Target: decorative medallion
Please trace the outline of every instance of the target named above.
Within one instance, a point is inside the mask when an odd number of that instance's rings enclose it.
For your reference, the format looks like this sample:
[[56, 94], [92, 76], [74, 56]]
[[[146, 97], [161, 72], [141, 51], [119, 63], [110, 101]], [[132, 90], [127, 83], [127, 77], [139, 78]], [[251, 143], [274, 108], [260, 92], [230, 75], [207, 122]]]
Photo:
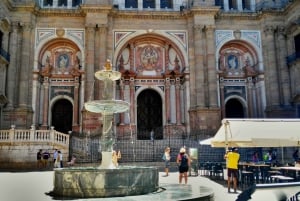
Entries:
[[65, 30], [60, 28], [56, 30], [56, 35], [59, 37], [63, 37], [65, 34]]

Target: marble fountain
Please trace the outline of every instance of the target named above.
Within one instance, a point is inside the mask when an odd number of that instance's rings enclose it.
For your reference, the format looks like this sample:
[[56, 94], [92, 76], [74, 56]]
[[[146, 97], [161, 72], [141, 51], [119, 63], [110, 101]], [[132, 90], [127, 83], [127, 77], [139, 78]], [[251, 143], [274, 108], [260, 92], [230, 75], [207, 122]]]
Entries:
[[86, 102], [85, 107], [88, 111], [102, 114], [102, 121], [103, 125], [102, 134], [100, 141], [102, 160], [99, 167], [81, 167], [59, 168], [54, 170], [54, 188], [52, 194], [60, 197], [83, 198], [98, 198], [124, 196], [137, 195], [141, 195], [153, 192], [158, 190], [159, 174], [158, 169], [153, 167], [123, 166], [115, 167], [112, 162], [113, 142], [114, 144], [112, 125], [113, 119], [113, 115], [117, 113], [123, 113], [129, 110], [129, 103], [121, 100], [115, 100], [113, 94], [114, 81], [120, 79], [122, 73], [112, 70], [111, 62], [108, 59], [103, 70], [97, 71], [94, 76], [99, 80], [104, 82], [103, 99]]
[[162, 184], [159, 187], [159, 173], [158, 168], [154, 167], [132, 166], [114, 166], [112, 159], [113, 145], [114, 143], [112, 125], [114, 114], [127, 112], [129, 108], [129, 103], [121, 100], [115, 100], [113, 94], [114, 81], [118, 80], [121, 76], [120, 72], [113, 71], [111, 63], [108, 59], [103, 70], [95, 72], [95, 77], [104, 82], [103, 99], [86, 102], [85, 105], [86, 110], [96, 113], [101, 113], [103, 126], [100, 141], [102, 159], [101, 164], [97, 167], [77, 167], [58, 168], [54, 169], [54, 189], [48, 194], [55, 198], [72, 199], [83, 198], [86, 200], [94, 198], [114, 200], [117, 199], [129, 201], [138, 200], [150, 201], [157, 200], [190, 200], [213, 201], [214, 199], [212, 188], [205, 187], [198, 185], [183, 185], [177, 184], [177, 175], [174, 182], [170, 184]]

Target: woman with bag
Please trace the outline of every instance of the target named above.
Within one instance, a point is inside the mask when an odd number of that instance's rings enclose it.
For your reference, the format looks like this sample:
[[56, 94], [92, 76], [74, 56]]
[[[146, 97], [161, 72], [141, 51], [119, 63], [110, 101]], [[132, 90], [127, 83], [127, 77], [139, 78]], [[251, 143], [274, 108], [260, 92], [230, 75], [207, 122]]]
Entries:
[[166, 147], [165, 150], [165, 151], [162, 158], [164, 160], [165, 164], [165, 173], [164, 177], [167, 177], [169, 174], [170, 158], [171, 160], [170, 151], [170, 147]]

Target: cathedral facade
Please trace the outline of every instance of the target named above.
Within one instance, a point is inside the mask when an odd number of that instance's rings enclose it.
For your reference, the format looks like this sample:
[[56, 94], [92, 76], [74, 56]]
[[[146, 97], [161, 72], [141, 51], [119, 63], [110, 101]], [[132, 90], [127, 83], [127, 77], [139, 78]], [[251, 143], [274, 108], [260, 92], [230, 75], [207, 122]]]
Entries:
[[126, 113], [115, 115], [114, 125], [118, 137], [127, 138], [133, 131], [138, 139], [162, 139], [170, 135], [177, 135], [176, 130], [188, 134], [211, 134], [218, 129], [223, 118], [300, 118], [300, 0], [204, 0], [51, 0], [2, 0], [0, 4], [0, 38], [1, 42], [0, 69], [0, 129], [6, 129], [14, 125], [18, 128], [29, 128], [34, 125], [37, 129], [55, 129], [62, 132], [95, 133], [101, 132], [102, 120], [101, 115], [88, 112], [84, 107], [84, 103], [91, 100], [101, 100], [104, 90], [103, 83], [95, 78], [94, 73], [102, 69], [109, 58], [114, 70], [122, 73], [121, 79], [115, 83], [114, 98], [130, 102], [130, 109]]

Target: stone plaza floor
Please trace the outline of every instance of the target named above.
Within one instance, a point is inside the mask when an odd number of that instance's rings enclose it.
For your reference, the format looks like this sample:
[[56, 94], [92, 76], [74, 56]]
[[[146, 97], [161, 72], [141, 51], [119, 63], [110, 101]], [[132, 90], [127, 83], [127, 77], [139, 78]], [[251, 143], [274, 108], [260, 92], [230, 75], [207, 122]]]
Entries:
[[[163, 192], [157, 192], [145, 195], [138, 196], [134, 196], [107, 198], [92, 198], [86, 199], [80, 198], [76, 199], [64, 198], [66, 199], [52, 197], [47, 194], [53, 190], [53, 179], [54, 171], [32, 171], [30, 172], [0, 172], [0, 201], [43, 201], [64, 200], [87, 201], [129, 201], [141, 200], [142, 201], [151, 201], [192, 200], [193, 196], [197, 196], [202, 193], [202, 189], [208, 188], [212, 190], [214, 194], [214, 201], [236, 201], [238, 194], [228, 193], [224, 180], [224, 185], [223, 185], [212, 180], [206, 177], [198, 176], [189, 176], [187, 185], [182, 184], [178, 184], [178, 172], [171, 172], [168, 177], [163, 177], [164, 173], [162, 172], [159, 173], [159, 185], [167, 190]], [[290, 187], [271, 188], [257, 189], [252, 196], [251, 201], [275, 201], [279, 200], [278, 195], [284, 193], [289, 197], [300, 191], [300, 182], [298, 186]], [[181, 197], [182, 194], [187, 194], [187, 197]], [[237, 192], [241, 194], [241, 191]]]

